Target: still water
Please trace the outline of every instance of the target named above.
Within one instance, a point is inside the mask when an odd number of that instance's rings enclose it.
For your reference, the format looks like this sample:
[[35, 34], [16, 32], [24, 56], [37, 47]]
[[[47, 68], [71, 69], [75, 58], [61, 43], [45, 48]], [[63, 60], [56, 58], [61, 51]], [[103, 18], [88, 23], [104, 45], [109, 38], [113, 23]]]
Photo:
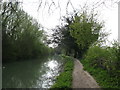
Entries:
[[51, 57], [35, 60], [31, 60], [16, 62], [12, 63], [8, 63], [3, 66], [2, 77], [2, 87], [5, 88], [50, 88], [50, 87], [55, 81], [55, 77], [59, 75], [59, 74], [62, 69], [63, 61], [61, 57], [57, 56], [53, 56]]

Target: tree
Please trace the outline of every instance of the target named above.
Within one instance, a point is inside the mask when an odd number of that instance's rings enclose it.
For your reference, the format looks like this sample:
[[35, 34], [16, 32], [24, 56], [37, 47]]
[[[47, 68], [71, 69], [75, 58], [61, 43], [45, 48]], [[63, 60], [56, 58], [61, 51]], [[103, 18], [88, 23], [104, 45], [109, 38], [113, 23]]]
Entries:
[[[8, 61], [18, 60], [23, 59], [35, 58], [39, 56], [43, 56], [43, 53], [48, 53], [49, 49], [48, 51], [49, 48], [43, 43], [45, 39], [44, 38], [45, 35], [42, 33], [45, 31], [41, 30], [40, 26], [37, 22], [36, 20], [31, 17], [26, 13], [19, 7], [19, 3], [15, 2], [5, 2], [4, 4], [3, 2], [2, 19], [2, 38], [3, 58], [3, 62]], [[46, 52], [43, 51], [45, 50]]]
[[2, 49], [3, 53], [3, 60], [11, 59], [15, 59], [15, 52], [14, 54], [15, 49], [13, 45], [15, 41], [15, 39], [18, 34], [17, 35], [18, 30], [15, 29], [18, 27], [19, 27], [19, 22], [17, 18], [18, 18], [18, 16], [16, 12], [19, 10], [17, 10], [18, 8], [18, 3], [11, 4], [13, 3], [10, 2], [8, 3], [3, 3], [2, 16], [2, 45], [3, 51]]
[[98, 41], [99, 38], [101, 34], [100, 30], [101, 31], [103, 26], [102, 23], [101, 23], [96, 19], [95, 18], [95, 14], [90, 13], [89, 15], [87, 12], [88, 11], [83, 11], [80, 15], [76, 14], [75, 15], [73, 18], [73, 21], [71, 25], [70, 24], [71, 31], [70, 31], [72, 38], [73, 36], [76, 40], [77, 45], [78, 43], [79, 48], [87, 50], [89, 47], [90, 46], [97, 41]]
[[65, 24], [63, 26], [59, 27], [53, 31], [55, 31], [55, 33], [53, 35], [54, 39], [53, 41], [58, 44], [58, 47], [60, 47], [65, 50], [67, 55], [75, 54], [74, 55], [74, 57], [82, 57], [83, 55], [89, 47], [93, 44], [98, 41], [102, 41], [103, 36], [104, 36], [106, 35], [101, 32], [101, 31], [103, 27], [103, 24], [98, 21], [95, 17], [97, 14], [93, 14], [93, 13], [88, 14], [86, 10], [80, 13], [75, 13], [69, 17], [65, 17]]
[[76, 42], [76, 39], [75, 38], [71, 36], [70, 31], [70, 26], [72, 22], [72, 20], [71, 19], [67, 17], [67, 18], [64, 19], [66, 24], [60, 27], [59, 25], [56, 29], [52, 30], [54, 31], [53, 36], [54, 39], [53, 40], [54, 43], [58, 44], [58, 48], [55, 49], [58, 49], [59, 47], [59, 52], [61, 50], [62, 52], [63, 50], [66, 55], [74, 55], [74, 57], [76, 57], [80, 55], [80, 50]]

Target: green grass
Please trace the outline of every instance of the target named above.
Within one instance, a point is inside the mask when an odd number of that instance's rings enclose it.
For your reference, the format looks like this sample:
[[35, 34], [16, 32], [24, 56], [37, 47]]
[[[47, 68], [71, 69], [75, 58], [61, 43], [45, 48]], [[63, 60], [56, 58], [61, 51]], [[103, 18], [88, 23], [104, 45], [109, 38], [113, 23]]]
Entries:
[[64, 56], [64, 58], [66, 61], [65, 65], [64, 66], [64, 70], [57, 78], [55, 84], [50, 88], [71, 88], [72, 84], [72, 73], [74, 64], [72, 58], [68, 57], [69, 56]]
[[110, 75], [107, 71], [107, 70], [102, 69], [98, 67], [99, 68], [91, 66], [90, 63], [89, 63], [85, 60], [81, 60], [81, 61], [84, 66], [84, 70], [88, 71], [95, 79], [102, 89], [103, 88], [120, 88], [120, 86], [118, 86], [118, 80], [117, 82], [118, 78], [110, 76]]
[[84, 69], [88, 71], [96, 80], [102, 88], [120, 88], [120, 58], [119, 60], [120, 52], [119, 54], [120, 50], [117, 46], [116, 48], [116, 46], [103, 48], [98, 46], [92, 46], [94, 47], [90, 47], [87, 52], [84, 56], [84, 58], [80, 61], [83, 63], [84, 67]]

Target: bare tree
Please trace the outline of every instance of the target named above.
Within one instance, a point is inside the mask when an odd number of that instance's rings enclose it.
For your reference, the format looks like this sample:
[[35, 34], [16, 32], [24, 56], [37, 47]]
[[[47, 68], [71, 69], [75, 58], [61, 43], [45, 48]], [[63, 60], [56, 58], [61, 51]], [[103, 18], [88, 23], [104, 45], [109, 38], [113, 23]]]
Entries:
[[[50, 12], [51, 9], [52, 11], [51, 7], [53, 6], [55, 8], [60, 9], [61, 12], [61, 6], [62, 8], [60, 1], [62, 0], [39, 0], [39, 4], [40, 3], [38, 7], [38, 11], [43, 5], [45, 9], [46, 6], [50, 6], [49, 7], [48, 11]], [[112, 6], [115, 4], [117, 4], [120, 0], [95, 0], [94, 2], [93, 0], [92, 8], [94, 9], [98, 7], [103, 5], [107, 7]], [[66, 11], [66, 14], [68, 14], [68, 6], [71, 6], [74, 12], [75, 10], [75, 8], [73, 7], [75, 7], [72, 2], [72, 0], [67, 0], [66, 4], [65, 2], [66, 8], [65, 7]], [[87, 0], [84, 6], [89, 6], [87, 2]], [[56, 1], [57, 1], [57, 2], [56, 3]], [[63, 2], [64, 2], [64, 1], [63, 0]]]

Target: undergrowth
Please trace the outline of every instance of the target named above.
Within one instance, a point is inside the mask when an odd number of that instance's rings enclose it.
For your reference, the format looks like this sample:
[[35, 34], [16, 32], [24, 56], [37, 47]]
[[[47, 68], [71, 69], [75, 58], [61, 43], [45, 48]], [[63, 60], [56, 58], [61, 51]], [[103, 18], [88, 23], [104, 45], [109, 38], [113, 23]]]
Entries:
[[88, 71], [96, 80], [101, 87], [102, 88], [120, 88], [120, 62], [119, 58], [118, 58], [120, 54], [119, 51], [120, 53], [120, 48], [116, 47], [117, 46], [102, 48], [103, 47], [93, 46], [95, 47], [91, 47], [88, 51], [84, 57], [81, 61], [83, 63], [84, 67], [84, 69]]

